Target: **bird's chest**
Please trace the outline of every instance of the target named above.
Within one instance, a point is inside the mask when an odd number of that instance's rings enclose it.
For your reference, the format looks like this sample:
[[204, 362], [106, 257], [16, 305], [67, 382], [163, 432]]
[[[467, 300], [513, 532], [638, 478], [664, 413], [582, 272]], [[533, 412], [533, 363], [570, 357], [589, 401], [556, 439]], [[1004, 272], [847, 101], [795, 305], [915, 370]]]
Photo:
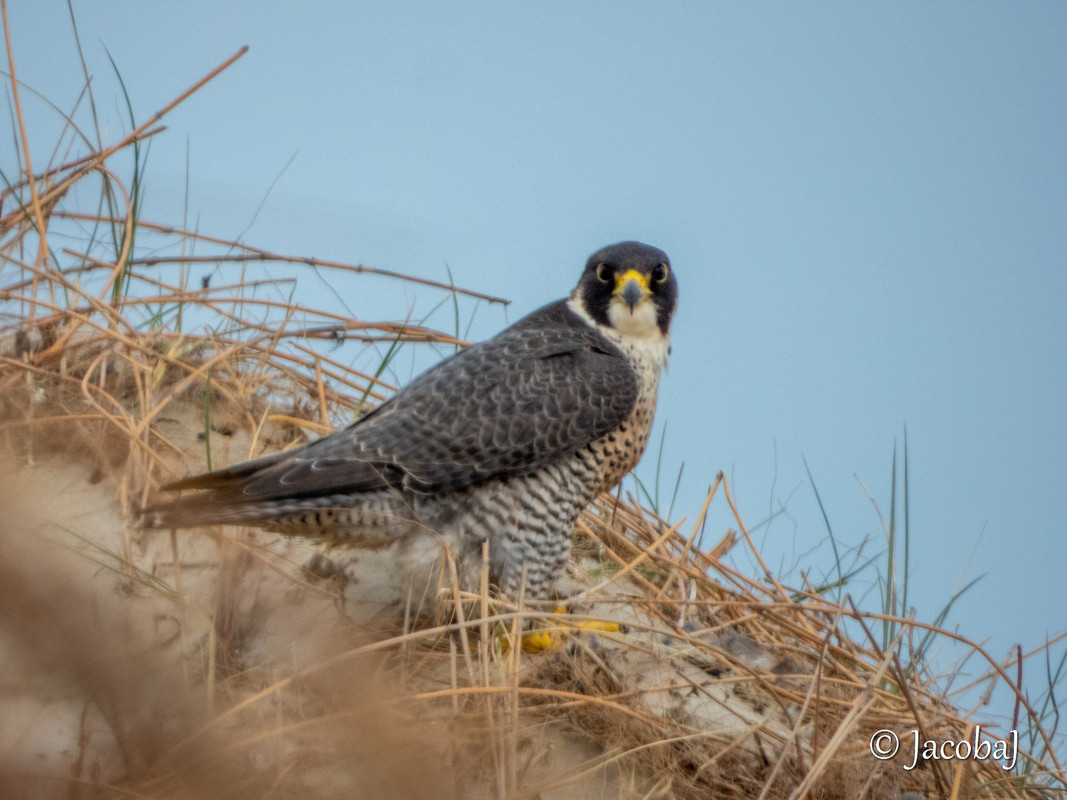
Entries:
[[638, 378], [639, 386], [638, 396], [633, 409], [627, 419], [614, 431], [602, 437], [591, 445], [590, 449], [597, 462], [598, 483], [596, 494], [611, 489], [638, 463], [644, 452], [651, 432], [656, 406], [660, 371], [666, 357], [657, 350], [645, 351], [637, 349], [628, 353]]

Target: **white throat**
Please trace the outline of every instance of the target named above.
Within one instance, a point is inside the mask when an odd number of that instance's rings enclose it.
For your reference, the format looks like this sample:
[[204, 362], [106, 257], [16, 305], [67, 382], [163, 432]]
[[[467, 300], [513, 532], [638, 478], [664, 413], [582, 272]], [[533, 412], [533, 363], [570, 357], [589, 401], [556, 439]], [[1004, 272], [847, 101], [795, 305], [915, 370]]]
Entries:
[[658, 369], [667, 368], [670, 346], [669, 337], [660, 330], [657, 318], [657, 310], [652, 302], [643, 302], [631, 311], [621, 299], [613, 298], [608, 310], [609, 325], [598, 324], [588, 314], [582, 305], [580, 297], [573, 296], [567, 300], [570, 309], [624, 351], [633, 360], [646, 363]]

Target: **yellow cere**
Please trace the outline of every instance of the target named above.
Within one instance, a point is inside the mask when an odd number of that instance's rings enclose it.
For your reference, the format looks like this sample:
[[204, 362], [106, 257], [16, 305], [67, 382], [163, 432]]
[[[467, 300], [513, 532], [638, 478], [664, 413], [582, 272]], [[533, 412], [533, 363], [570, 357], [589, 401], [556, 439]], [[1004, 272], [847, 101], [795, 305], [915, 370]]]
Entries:
[[649, 280], [647, 276], [636, 270], [630, 269], [616, 277], [616, 284], [615, 293], [617, 294], [621, 292], [630, 280], [636, 281], [645, 295], [650, 294], [649, 285]]

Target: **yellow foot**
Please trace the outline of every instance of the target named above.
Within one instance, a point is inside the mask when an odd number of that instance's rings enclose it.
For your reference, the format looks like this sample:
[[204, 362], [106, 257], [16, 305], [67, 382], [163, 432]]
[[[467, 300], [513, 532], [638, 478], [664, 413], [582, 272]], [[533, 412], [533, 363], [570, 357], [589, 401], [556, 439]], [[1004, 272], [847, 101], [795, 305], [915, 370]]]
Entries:
[[[570, 637], [576, 633], [616, 633], [620, 631], [620, 624], [604, 621], [583, 620], [570, 622], [549, 623], [541, 620], [542, 627], [524, 632], [520, 638], [522, 652], [533, 653], [553, 652], [562, 648]], [[507, 652], [510, 645], [510, 637], [506, 632], [500, 636], [501, 652]], [[565, 607], [559, 605], [552, 613], [563, 615], [568, 613]]]

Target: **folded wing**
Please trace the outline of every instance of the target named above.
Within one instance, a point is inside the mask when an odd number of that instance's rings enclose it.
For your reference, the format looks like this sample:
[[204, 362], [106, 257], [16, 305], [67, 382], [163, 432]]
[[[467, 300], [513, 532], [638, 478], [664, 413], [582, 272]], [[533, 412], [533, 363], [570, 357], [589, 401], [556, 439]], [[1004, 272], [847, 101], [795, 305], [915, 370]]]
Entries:
[[201, 494], [177, 502], [182, 505], [197, 502], [213, 507], [362, 493], [389, 488], [425, 494], [449, 492], [491, 479], [532, 473], [551, 461], [571, 454], [619, 427], [633, 409], [638, 389], [636, 376], [625, 355], [559, 301], [538, 310], [495, 337], [467, 349], [428, 370], [378, 408], [347, 428], [296, 450], [172, 483], [165, 490], [201, 490]]

